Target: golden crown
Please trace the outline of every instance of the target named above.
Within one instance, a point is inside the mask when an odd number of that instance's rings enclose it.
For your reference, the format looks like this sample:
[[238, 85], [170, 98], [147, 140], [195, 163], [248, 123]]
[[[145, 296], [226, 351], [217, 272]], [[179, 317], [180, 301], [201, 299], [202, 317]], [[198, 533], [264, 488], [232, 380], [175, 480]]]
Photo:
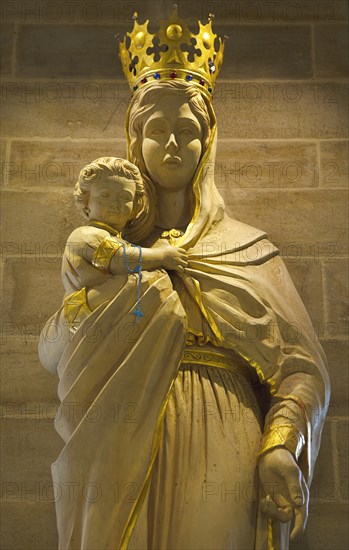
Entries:
[[207, 93], [212, 94], [223, 61], [224, 41], [212, 32], [212, 24], [213, 14], [209, 14], [207, 23], [203, 24], [199, 21], [199, 34], [192, 33], [188, 27], [188, 20], [183, 19], [178, 16], [177, 5], [174, 5], [173, 12], [167, 21], [160, 21], [160, 27], [158, 32], [154, 34], [148, 32], [149, 19], [140, 25], [137, 20], [138, 16], [136, 12], [133, 17], [134, 25], [132, 32], [127, 33], [119, 45], [119, 53], [124, 73], [132, 91], [134, 92], [147, 82], [164, 80], [181, 79], [195, 84]]

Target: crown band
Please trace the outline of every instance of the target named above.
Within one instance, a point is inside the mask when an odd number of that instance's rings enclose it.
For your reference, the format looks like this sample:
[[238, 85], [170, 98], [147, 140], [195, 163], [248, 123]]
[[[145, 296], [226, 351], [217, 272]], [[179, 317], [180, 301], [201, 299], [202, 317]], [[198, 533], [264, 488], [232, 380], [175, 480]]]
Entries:
[[141, 86], [149, 82], [155, 81], [166, 80], [171, 80], [180, 79], [198, 85], [211, 94], [213, 93], [213, 89], [210, 83], [201, 76], [193, 73], [184, 69], [162, 69], [155, 71], [150, 71], [146, 73], [133, 85], [132, 89], [135, 93]]

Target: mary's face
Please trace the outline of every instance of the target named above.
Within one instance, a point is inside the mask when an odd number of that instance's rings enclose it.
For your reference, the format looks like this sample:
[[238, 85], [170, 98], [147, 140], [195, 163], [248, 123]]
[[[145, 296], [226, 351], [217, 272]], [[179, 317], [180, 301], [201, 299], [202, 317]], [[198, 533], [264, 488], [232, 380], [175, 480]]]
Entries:
[[186, 187], [192, 179], [198, 164], [202, 150], [202, 129], [198, 120], [185, 100], [179, 96], [169, 95], [162, 98], [157, 104], [155, 110], [148, 119], [144, 126], [143, 131], [142, 154], [148, 172], [153, 182], [163, 188], [175, 190]]

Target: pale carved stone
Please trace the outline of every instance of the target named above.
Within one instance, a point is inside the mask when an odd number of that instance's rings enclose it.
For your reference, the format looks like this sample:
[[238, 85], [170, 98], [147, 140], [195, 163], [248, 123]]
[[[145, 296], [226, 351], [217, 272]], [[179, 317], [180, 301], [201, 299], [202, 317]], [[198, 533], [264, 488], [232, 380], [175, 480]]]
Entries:
[[[47, 324], [40, 341], [42, 364], [59, 375], [58, 393], [62, 403], [55, 425], [66, 444], [52, 468], [53, 481], [61, 487], [61, 498], [55, 503], [61, 549], [224, 549], [287, 550], [290, 540], [303, 532], [308, 514], [309, 490], [329, 398], [329, 385], [323, 352], [315, 336], [308, 316], [276, 249], [262, 232], [228, 217], [213, 179], [217, 137], [215, 113], [209, 100], [187, 82], [153, 82], [138, 91], [131, 101], [126, 126], [129, 142], [128, 159], [140, 169], [147, 200], [130, 223], [114, 227], [126, 241], [143, 248], [144, 262], [141, 281], [119, 260], [87, 287], [90, 310], [72, 331], [66, 321], [63, 306]], [[143, 314], [139, 321], [129, 314], [135, 305], [138, 283]], [[70, 282], [76, 277], [75, 258], [64, 266]], [[91, 235], [81, 228], [75, 235], [76, 241], [90, 244]], [[75, 249], [92, 269], [92, 258]], [[81, 278], [69, 291], [80, 291]], [[94, 209], [89, 195], [87, 207]]]

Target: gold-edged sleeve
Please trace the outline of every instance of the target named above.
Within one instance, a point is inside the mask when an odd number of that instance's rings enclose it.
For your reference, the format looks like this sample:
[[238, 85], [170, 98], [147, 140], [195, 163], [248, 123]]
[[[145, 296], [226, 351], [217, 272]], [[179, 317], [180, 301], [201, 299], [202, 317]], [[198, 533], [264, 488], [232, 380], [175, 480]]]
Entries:
[[260, 448], [257, 456], [260, 457], [272, 449], [279, 447], [283, 447], [293, 454], [297, 461], [305, 444], [305, 439], [303, 435], [290, 424], [281, 425], [272, 425], [267, 428], [262, 437]]
[[92, 265], [98, 269], [104, 272], [108, 272], [110, 267], [111, 260], [114, 255], [123, 245], [121, 241], [114, 237], [108, 236], [103, 239], [98, 246], [95, 251], [92, 258]]

